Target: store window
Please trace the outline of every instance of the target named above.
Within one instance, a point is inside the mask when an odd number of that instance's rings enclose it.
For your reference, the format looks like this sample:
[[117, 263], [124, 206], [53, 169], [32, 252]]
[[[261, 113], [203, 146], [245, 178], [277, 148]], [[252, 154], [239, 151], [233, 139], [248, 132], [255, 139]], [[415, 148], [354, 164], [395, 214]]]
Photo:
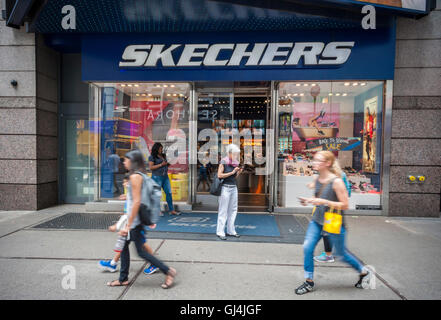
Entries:
[[[122, 183], [126, 171], [123, 165], [123, 156], [132, 149], [139, 149], [143, 154], [148, 169], [148, 160], [155, 142], [161, 143], [168, 160], [171, 164], [168, 171], [172, 189], [173, 201], [188, 201], [188, 175], [189, 171], [188, 158], [189, 106], [190, 84], [183, 83], [96, 83], [97, 90], [94, 91], [99, 95], [99, 101], [93, 116], [93, 121], [99, 132], [99, 152], [100, 158], [96, 170], [99, 193], [98, 198], [110, 199], [119, 197], [124, 191]], [[163, 192], [163, 201], [166, 196]]]
[[63, 197], [63, 201], [67, 203], [83, 203], [93, 198], [94, 190], [89, 186], [93, 184], [93, 176], [90, 175], [90, 159], [94, 159], [96, 155], [88, 153], [95, 148], [91, 148], [93, 129], [89, 126], [90, 122], [86, 119], [73, 119], [69, 118], [64, 120], [63, 126], [64, 130], [64, 152], [65, 156], [64, 163], [64, 177], [62, 186], [64, 191]]
[[349, 209], [381, 209], [382, 133], [384, 82], [380, 81], [304, 82], [284, 82], [279, 84], [278, 117], [278, 170], [277, 203], [279, 207], [301, 207], [297, 196], [312, 196], [312, 191], [306, 185], [313, 180], [312, 159], [315, 152], [322, 150], [332, 151], [336, 156], [350, 183]]

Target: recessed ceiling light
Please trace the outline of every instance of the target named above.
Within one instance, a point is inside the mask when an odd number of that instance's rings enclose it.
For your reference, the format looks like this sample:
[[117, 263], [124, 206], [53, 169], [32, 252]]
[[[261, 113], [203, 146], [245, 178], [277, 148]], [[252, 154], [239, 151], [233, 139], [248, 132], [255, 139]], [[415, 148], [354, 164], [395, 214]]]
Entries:
[[332, 93], [327, 94], [330, 96], [331, 96], [334, 94]]
[[137, 93], [136, 96], [140, 96], [141, 95]]
[[160, 88], [161, 86], [160, 85], [156, 85], [155, 87]]
[[127, 86], [125, 84], [121, 84], [122, 88], [123, 87]]
[[341, 96], [347, 96], [347, 93], [345, 93]]
[[132, 87], [132, 84], [128, 84], [128, 87]]
[[348, 82], [344, 83], [344, 86], [349, 86], [350, 84], [351, 83]]
[[366, 84], [364, 81], [362, 84], [361, 82], [361, 86], [365, 86]]
[[148, 95], [149, 97], [153, 95], [149, 93]]
[[139, 84], [136, 84], [133, 86], [138, 87], [139, 87]]
[[340, 96], [340, 93], [336, 93], [336, 96]]
[[358, 86], [358, 84], [359, 83], [355, 82], [354, 81], [353, 86]]
[[301, 84], [297, 83], [296, 86], [301, 86]]
[[167, 96], [171, 96], [171, 94], [167, 94]]
[[316, 84], [314, 83], [312, 84], [310, 85], [312, 86], [316, 86]]
[[175, 85], [170, 85], [170, 87], [175, 87]]
[[306, 83], [304, 85], [305, 87], [310, 85]]
[[304, 96], [304, 93], [301, 93], [300, 96]]
[[163, 85], [164, 88], [168, 87], [168, 85]]

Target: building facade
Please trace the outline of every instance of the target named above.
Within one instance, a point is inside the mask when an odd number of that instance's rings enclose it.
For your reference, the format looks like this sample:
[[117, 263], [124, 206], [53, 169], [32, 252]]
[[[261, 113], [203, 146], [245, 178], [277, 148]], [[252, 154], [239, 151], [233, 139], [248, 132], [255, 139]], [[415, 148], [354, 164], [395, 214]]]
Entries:
[[14, 29], [7, 26], [10, 16], [0, 21], [0, 113], [3, 121], [0, 130], [0, 205], [2, 210], [35, 210], [61, 203], [86, 203], [93, 209], [111, 207], [122, 192], [123, 169], [120, 160], [129, 149], [139, 148], [148, 159], [154, 142], [161, 142], [173, 162], [169, 170], [174, 200], [182, 208], [197, 210], [214, 210], [217, 199], [207, 194], [203, 179], [207, 164], [214, 171], [225, 146], [233, 141], [239, 144], [246, 174], [239, 180], [240, 206], [257, 211], [306, 212], [295, 199], [310, 192], [305, 186], [312, 179], [311, 156], [316, 150], [330, 150], [336, 154], [351, 183], [350, 213], [401, 216], [439, 216], [441, 181], [441, 49], [441, 3], [417, 18], [378, 8], [377, 30], [363, 30], [360, 25], [362, 15], [348, 14], [362, 8], [328, 7], [326, 15], [313, 3], [296, 7], [265, 8], [220, 1], [170, 1], [143, 5], [121, 1], [108, 1], [107, 7], [74, 2], [77, 29], [64, 30], [62, 20], [72, 11], [63, 11], [66, 1], [48, 2], [25, 27]]

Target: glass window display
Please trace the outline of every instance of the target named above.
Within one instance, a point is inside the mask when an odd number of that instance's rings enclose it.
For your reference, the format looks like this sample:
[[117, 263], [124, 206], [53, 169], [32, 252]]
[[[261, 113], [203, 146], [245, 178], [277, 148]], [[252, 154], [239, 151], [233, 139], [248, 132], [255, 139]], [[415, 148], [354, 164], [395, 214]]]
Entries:
[[296, 196], [312, 195], [312, 191], [305, 186], [313, 179], [312, 160], [313, 154], [318, 151], [327, 150], [334, 152], [351, 185], [350, 209], [381, 209], [382, 136], [383, 102], [384, 83], [380, 81], [304, 82], [283, 82], [279, 84], [278, 115], [278, 190], [277, 199], [279, 207], [301, 207]]
[[[190, 85], [186, 83], [96, 83], [99, 99], [99, 118], [93, 121], [100, 134], [100, 144], [96, 147], [99, 151], [100, 156], [99, 175], [99, 198], [118, 198], [124, 191], [122, 183], [125, 172], [122, 162], [125, 153], [134, 148], [138, 148], [143, 154], [146, 161], [149, 157], [154, 143], [158, 142], [162, 144], [168, 160], [171, 164], [168, 171], [171, 184], [173, 201], [188, 201], [188, 138]], [[163, 192], [163, 201], [166, 196]]]

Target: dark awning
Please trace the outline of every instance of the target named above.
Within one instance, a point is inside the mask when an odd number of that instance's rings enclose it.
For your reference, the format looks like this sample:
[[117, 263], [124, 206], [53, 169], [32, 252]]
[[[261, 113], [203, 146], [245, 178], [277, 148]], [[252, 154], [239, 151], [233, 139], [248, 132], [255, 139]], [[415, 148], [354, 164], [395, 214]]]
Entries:
[[[370, 0], [364, 1], [342, 0], [310, 0], [306, 1], [292, 0], [269, 1], [264, 0], [112, 0], [91, 1], [87, 0], [48, 0], [44, 1], [28, 0], [7, 0], [5, 13], [8, 27], [20, 27], [26, 21], [30, 22], [28, 31], [42, 33], [79, 33], [186, 32], [243, 31], [282, 31], [322, 29], [343, 29], [360, 27], [362, 18], [361, 7], [369, 2], [375, 2], [378, 25], [387, 24], [390, 16], [397, 15], [420, 16], [428, 13], [432, 7], [433, 0], [408, 0], [412, 1], [424, 1], [427, 5], [427, 11], [418, 11], [383, 5], [386, 2], [394, 3], [398, 0]], [[64, 30], [61, 21], [67, 15], [62, 13], [62, 8], [69, 5], [75, 9], [76, 22], [74, 30]], [[399, 0], [400, 5], [407, 0]]]

